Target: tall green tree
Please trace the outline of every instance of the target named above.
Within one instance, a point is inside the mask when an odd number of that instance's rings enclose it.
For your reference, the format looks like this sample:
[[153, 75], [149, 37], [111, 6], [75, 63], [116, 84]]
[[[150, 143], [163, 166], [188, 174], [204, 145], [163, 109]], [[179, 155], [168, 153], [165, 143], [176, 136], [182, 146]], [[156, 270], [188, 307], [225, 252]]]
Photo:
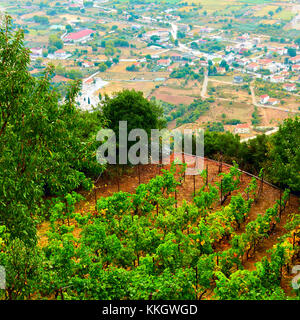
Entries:
[[91, 188], [91, 180], [86, 177], [86, 172], [100, 173], [103, 169], [96, 161], [95, 152], [96, 148], [95, 139], [90, 134], [86, 135], [84, 127], [90, 125], [81, 121], [87, 117], [76, 108], [75, 99], [81, 84], [76, 80], [69, 88], [66, 97], [62, 98], [51, 86], [51, 78], [53, 71], [52, 67], [47, 68], [42, 78], [33, 78], [28, 71], [30, 60], [29, 50], [24, 47], [24, 35], [22, 31], [12, 31], [11, 17], [6, 17], [6, 21], [0, 28], [0, 84], [1, 88], [0, 95], [1, 112], [0, 117], [0, 208], [1, 217], [0, 224], [4, 224], [13, 237], [21, 238], [26, 243], [34, 243], [36, 238], [35, 226], [38, 221], [37, 219], [43, 212], [43, 196], [49, 194], [63, 194], [80, 186]]
[[286, 119], [280, 127], [278, 132], [272, 137], [272, 147], [270, 153], [270, 162], [271, 166], [269, 171], [271, 176], [272, 180], [282, 186], [287, 186], [291, 189], [295, 191], [300, 191], [300, 124], [300, 120], [297, 116], [295, 119]]

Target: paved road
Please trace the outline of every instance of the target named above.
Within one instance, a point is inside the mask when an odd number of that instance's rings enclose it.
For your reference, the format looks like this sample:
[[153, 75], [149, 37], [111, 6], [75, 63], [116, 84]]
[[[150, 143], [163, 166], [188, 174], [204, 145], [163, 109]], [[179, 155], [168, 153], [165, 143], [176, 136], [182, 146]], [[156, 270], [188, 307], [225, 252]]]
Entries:
[[[279, 128], [277, 127], [273, 128], [275, 129], [266, 132], [265, 135], [269, 135], [273, 134], [279, 130]], [[258, 136], [256, 135], [254, 136], [253, 136], [246, 138], [240, 140], [240, 142], [245, 142], [256, 138]]]

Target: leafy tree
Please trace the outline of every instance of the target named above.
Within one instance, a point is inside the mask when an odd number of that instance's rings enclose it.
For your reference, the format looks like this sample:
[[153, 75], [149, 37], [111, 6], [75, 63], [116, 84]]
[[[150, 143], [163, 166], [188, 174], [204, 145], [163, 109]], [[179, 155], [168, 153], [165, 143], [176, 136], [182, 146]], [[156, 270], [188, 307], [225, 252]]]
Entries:
[[58, 49], [62, 49], [63, 47], [63, 41], [56, 35], [50, 35], [49, 38], [49, 46], [52, 47], [56, 47]]
[[143, 97], [142, 92], [138, 92], [134, 90], [124, 90], [118, 93], [117, 93], [115, 97], [105, 99], [102, 108], [104, 117], [108, 120], [109, 126], [115, 133], [118, 138], [119, 136], [119, 121], [127, 121], [127, 133], [134, 129], [144, 129], [147, 133], [149, 138], [151, 135], [151, 129], [162, 128], [165, 123], [162, 118], [163, 111], [161, 107]]
[[272, 147], [270, 153], [270, 164], [269, 171], [273, 181], [274, 181], [282, 186], [288, 186], [291, 190], [298, 191], [300, 190], [300, 151], [299, 147], [300, 143], [300, 121], [298, 117], [294, 119], [286, 119], [280, 127], [278, 132], [272, 137]]
[[288, 48], [287, 52], [290, 57], [295, 57], [297, 54], [296, 49], [294, 48]]
[[34, 16], [33, 19], [35, 23], [38, 23], [43, 25], [47, 25], [49, 24], [49, 20], [48, 17], [42, 16]]
[[82, 142], [91, 139], [91, 133], [83, 138], [84, 121], [81, 114], [75, 106], [74, 100], [79, 88], [79, 83], [74, 83], [69, 89], [64, 103], [60, 102], [61, 98], [55, 90], [51, 88], [50, 80], [54, 69], [48, 68], [41, 79], [32, 77], [28, 71], [29, 59], [29, 51], [24, 47], [22, 31], [12, 32], [11, 20], [8, 16], [6, 22], [0, 29], [0, 58], [2, 62], [0, 68], [0, 80], [1, 90], [0, 97], [1, 105], [0, 128], [0, 181], [1, 185], [0, 196], [0, 211], [6, 213], [2, 216], [1, 223], [5, 225], [13, 238], [18, 237], [27, 244], [35, 242], [36, 238], [35, 226], [38, 221], [38, 216], [43, 214], [43, 196], [47, 194], [63, 194], [76, 188], [81, 185], [87, 188], [91, 188], [91, 181], [86, 176], [84, 172], [99, 173], [103, 170], [92, 155], [98, 143], [93, 139], [91, 144], [83, 144]]

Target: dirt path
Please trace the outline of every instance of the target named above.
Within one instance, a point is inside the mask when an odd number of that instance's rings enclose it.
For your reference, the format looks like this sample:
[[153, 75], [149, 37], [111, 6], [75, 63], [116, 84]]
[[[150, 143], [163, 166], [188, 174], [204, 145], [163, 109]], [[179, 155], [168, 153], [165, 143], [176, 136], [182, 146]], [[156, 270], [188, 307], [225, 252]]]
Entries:
[[206, 99], [207, 88], [208, 82], [208, 77], [207, 72], [206, 70], [205, 74], [202, 87], [201, 93], [201, 97], [202, 99]]

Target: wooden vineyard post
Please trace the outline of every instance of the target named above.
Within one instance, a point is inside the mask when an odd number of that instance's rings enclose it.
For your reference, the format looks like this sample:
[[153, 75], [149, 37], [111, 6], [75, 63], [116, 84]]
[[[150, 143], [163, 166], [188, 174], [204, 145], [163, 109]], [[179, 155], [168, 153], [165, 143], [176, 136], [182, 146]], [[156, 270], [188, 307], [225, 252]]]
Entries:
[[222, 155], [220, 159], [221, 161], [219, 163], [219, 172], [217, 173], [221, 173], [222, 171]]
[[296, 231], [294, 231], [293, 236], [293, 250], [295, 248], [296, 240]]
[[177, 191], [175, 187], [175, 207], [177, 210]]
[[221, 179], [220, 192], [221, 195], [220, 198], [221, 205], [222, 203], [223, 194], [222, 191], [223, 193], [222, 187], [223, 189], [222, 185], [222, 181]]
[[280, 188], [280, 201], [279, 214], [279, 218], [281, 218], [282, 210], [282, 191]]
[[95, 185], [94, 192], [95, 206], [95, 210], [97, 213], [97, 188]]
[[[183, 160], [183, 164], [185, 164], [185, 158], [184, 151], [182, 155]], [[185, 169], [183, 175], [184, 181], [185, 183]]]
[[263, 191], [264, 177], [264, 170], [262, 173], [261, 186], [261, 193]]
[[196, 193], [195, 195], [196, 188], [195, 187], [196, 181], [196, 177], [195, 179], [196, 175], [193, 175], [193, 180], [194, 194], [195, 197]]
[[206, 165], [206, 186], [208, 186], [208, 162]]
[[198, 270], [197, 265], [195, 268], [196, 276], [195, 291], [196, 300], [198, 300], [197, 292], [198, 280]]
[[139, 186], [141, 183], [140, 170], [140, 165], [139, 163], [137, 167], [138, 169], [138, 176]]
[[118, 166], [116, 167], [117, 173], [117, 178], [118, 192], [120, 191], [120, 187], [119, 174], [119, 170]]
[[161, 164], [159, 163], [157, 164], [157, 168], [158, 170], [157, 175], [160, 175], [161, 173]]

